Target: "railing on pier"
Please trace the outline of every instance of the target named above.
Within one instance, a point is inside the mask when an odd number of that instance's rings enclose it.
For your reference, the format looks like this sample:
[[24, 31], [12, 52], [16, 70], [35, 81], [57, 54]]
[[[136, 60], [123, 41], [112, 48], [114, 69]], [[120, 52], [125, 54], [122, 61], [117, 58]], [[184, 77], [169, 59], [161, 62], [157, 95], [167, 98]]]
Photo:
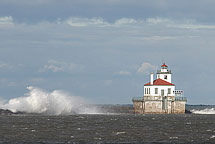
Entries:
[[[152, 97], [149, 96], [145, 97], [134, 97], [133, 96], [132, 101], [159, 101], [163, 99], [163, 98], [159, 96], [160, 97]], [[186, 97], [176, 96], [174, 100], [174, 96], [172, 100], [172, 98], [168, 99], [169, 100], [173, 101], [171, 100], [180, 101], [187, 101], [187, 98]]]
[[175, 99], [175, 101], [187, 101], [187, 98], [186, 97], [176, 96]]
[[174, 93], [176, 97], [183, 97], [184, 95], [184, 94], [183, 90], [176, 90], [172, 92]]

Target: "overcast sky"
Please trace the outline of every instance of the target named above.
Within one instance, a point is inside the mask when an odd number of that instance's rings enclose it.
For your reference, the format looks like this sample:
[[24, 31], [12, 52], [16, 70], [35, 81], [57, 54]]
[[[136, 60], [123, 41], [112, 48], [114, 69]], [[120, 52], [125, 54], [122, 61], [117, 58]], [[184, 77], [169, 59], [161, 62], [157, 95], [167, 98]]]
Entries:
[[172, 81], [176, 85], [176, 89], [183, 89], [189, 104], [215, 104], [214, 88], [215, 34], [215, 0], [146, 0], [0, 0], [0, 97], [3, 99], [9, 99], [22, 96], [27, 92], [26, 86], [35, 86], [50, 91], [57, 89], [64, 90], [74, 95], [83, 97], [95, 103], [128, 104], [132, 103], [131, 98], [143, 95], [143, 85], [149, 81], [149, 72], [156, 72], [160, 67], [164, 58], [166, 63], [173, 72]]

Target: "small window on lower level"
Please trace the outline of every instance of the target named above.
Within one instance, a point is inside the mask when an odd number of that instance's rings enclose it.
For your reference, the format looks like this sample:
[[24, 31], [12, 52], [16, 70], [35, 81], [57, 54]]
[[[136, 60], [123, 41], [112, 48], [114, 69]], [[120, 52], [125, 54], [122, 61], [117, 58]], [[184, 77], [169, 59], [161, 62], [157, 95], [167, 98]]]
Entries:
[[167, 79], [167, 75], [164, 75], [164, 79], [168, 80]]
[[171, 88], [168, 88], [168, 94], [171, 94]]
[[155, 88], [155, 94], [158, 94], [158, 88]]

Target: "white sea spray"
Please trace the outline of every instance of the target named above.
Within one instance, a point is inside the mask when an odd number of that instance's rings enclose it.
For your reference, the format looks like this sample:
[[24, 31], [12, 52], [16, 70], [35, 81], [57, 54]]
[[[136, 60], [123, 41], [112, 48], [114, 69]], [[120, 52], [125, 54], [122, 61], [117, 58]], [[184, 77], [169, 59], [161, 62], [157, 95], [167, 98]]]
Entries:
[[79, 114], [95, 114], [99, 113], [98, 109], [88, 104], [87, 103], [84, 98], [83, 98], [79, 96], [72, 96], [64, 92], [59, 90], [55, 90], [51, 92], [46, 91], [36, 87], [31, 86], [26, 88], [29, 90], [29, 93], [25, 94], [25, 96], [11, 99], [10, 100], [6, 102], [1, 101], [0, 104], [0, 108], [10, 110], [14, 112], [20, 111], [30, 113], [41, 113], [51, 115], [60, 115]]
[[191, 110], [192, 113], [197, 114], [215, 114], [215, 109], [213, 108], [208, 108], [201, 110], [197, 110], [195, 109]]

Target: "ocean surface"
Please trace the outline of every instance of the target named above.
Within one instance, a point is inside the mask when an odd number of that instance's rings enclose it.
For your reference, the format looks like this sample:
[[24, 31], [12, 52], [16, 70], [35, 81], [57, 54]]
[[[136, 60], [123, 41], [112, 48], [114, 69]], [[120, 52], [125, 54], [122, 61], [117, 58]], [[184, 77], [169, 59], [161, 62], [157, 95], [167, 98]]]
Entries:
[[[39, 114], [26, 114], [4, 115], [0, 115], [0, 143], [48, 143], [52, 144], [59, 143], [215, 143], [215, 115], [206, 113], [200, 114], [158, 114], [136, 115], [131, 112], [129, 106], [123, 106], [124, 110], [119, 111], [122, 107], [122, 106], [115, 106], [111, 108], [108, 107], [112, 113], [92, 114], [83, 114], [61, 115], [54, 116]], [[187, 109], [198, 112], [207, 111], [213, 111], [214, 106], [187, 106]], [[115, 113], [113, 113], [114, 109], [117, 109]]]

